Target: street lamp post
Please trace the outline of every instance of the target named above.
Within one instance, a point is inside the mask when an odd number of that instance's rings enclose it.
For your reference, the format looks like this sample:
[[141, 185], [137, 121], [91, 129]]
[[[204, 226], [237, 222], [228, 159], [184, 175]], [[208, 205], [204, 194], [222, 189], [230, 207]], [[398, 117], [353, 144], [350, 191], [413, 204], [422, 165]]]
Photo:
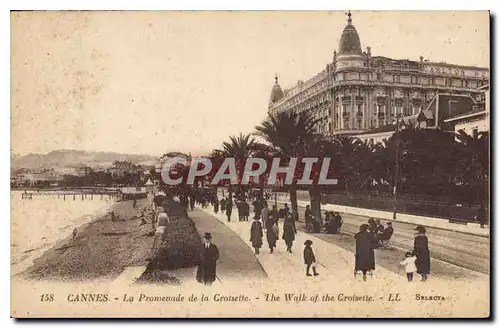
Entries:
[[396, 220], [397, 212], [397, 197], [399, 178], [399, 148], [400, 138], [399, 134], [400, 126], [400, 122], [401, 114], [397, 113], [396, 116], [396, 142], [395, 163], [395, 174], [394, 178], [393, 195], [393, 220]]
[[277, 190], [276, 188], [274, 193], [275, 199], [275, 206], [277, 207], [278, 206], [277, 199]]

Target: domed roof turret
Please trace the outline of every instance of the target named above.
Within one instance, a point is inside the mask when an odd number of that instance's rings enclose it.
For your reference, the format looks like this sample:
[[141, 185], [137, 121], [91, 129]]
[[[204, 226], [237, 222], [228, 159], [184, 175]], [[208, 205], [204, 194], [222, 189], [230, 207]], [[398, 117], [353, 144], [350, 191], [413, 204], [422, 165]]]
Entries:
[[270, 103], [274, 103], [280, 100], [284, 97], [284, 93], [278, 82], [278, 77], [276, 74], [275, 79], [275, 83], [273, 87], [272, 88], [270, 99]]
[[359, 36], [355, 28], [352, 24], [351, 14], [349, 10], [348, 17], [348, 23], [345, 27], [340, 40], [339, 55], [344, 55], [348, 54], [357, 55], [362, 55], [361, 46]]

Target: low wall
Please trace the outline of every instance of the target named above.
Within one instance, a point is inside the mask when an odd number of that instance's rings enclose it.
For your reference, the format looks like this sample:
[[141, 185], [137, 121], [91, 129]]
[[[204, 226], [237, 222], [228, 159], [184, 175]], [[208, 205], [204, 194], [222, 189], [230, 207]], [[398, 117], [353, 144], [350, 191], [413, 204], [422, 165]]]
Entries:
[[[480, 229], [479, 224], [466, 222], [462, 223], [452, 223], [447, 219], [401, 213], [397, 213], [396, 217], [396, 221], [403, 222], [430, 227], [448, 230], [483, 236], [489, 236], [489, 228]], [[323, 204], [321, 209], [356, 215], [376, 218], [393, 221], [393, 215], [392, 211], [383, 211], [364, 208], [332, 204]], [[300, 190], [297, 196], [299, 206], [304, 206], [309, 205], [309, 198], [308, 193]], [[277, 193], [277, 201], [290, 203], [289, 193]], [[273, 194], [272, 200], [274, 200], [274, 196]]]

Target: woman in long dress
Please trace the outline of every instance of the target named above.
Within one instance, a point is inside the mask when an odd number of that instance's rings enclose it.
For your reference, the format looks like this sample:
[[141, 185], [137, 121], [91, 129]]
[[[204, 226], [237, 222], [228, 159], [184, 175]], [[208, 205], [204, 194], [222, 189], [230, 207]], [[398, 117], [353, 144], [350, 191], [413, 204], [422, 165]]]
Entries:
[[291, 213], [288, 213], [285, 218], [283, 226], [283, 234], [282, 238], [283, 238], [287, 246], [287, 251], [291, 253], [293, 253], [291, 249], [295, 238], [295, 234], [297, 233], [295, 222]]
[[366, 276], [368, 272], [375, 270], [374, 248], [376, 248], [376, 242], [375, 238], [372, 233], [368, 232], [369, 226], [366, 224], [362, 224], [359, 229], [359, 233], [356, 233], [354, 237], [356, 241], [355, 260], [355, 273], [361, 271], [363, 275], [363, 281], [366, 281]]
[[255, 250], [255, 254], [260, 254], [259, 250], [262, 245], [263, 234], [261, 221], [260, 223], [259, 218], [259, 217], [255, 216], [252, 224], [251, 227], [250, 235], [251, 235], [250, 241], [252, 242], [252, 246]]
[[425, 227], [421, 226], [417, 226], [416, 230], [417, 232], [414, 239], [414, 252], [417, 259], [415, 262], [417, 269], [417, 273], [421, 275], [421, 281], [426, 281], [427, 277], [430, 272], [430, 252], [428, 246], [428, 240], [426, 236], [426, 231]]

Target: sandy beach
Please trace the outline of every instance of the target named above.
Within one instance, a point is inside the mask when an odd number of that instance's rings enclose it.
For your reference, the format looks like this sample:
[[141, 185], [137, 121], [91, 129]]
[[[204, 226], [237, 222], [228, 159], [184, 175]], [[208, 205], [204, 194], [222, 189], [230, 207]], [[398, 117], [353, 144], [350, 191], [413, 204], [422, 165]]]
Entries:
[[19, 275], [27, 279], [59, 280], [70, 281], [101, 280], [113, 280], [127, 267], [134, 266], [145, 266], [151, 254], [154, 237], [148, 234], [151, 230], [151, 223], [140, 226], [141, 220], [139, 216], [141, 211], [147, 204], [147, 198], [137, 201], [137, 206], [133, 209], [133, 201], [115, 203], [111, 208], [120, 219], [113, 222], [109, 213], [99, 216], [89, 223], [78, 228], [75, 239], [71, 236], [59, 242], [35, 261], [33, 265]]

